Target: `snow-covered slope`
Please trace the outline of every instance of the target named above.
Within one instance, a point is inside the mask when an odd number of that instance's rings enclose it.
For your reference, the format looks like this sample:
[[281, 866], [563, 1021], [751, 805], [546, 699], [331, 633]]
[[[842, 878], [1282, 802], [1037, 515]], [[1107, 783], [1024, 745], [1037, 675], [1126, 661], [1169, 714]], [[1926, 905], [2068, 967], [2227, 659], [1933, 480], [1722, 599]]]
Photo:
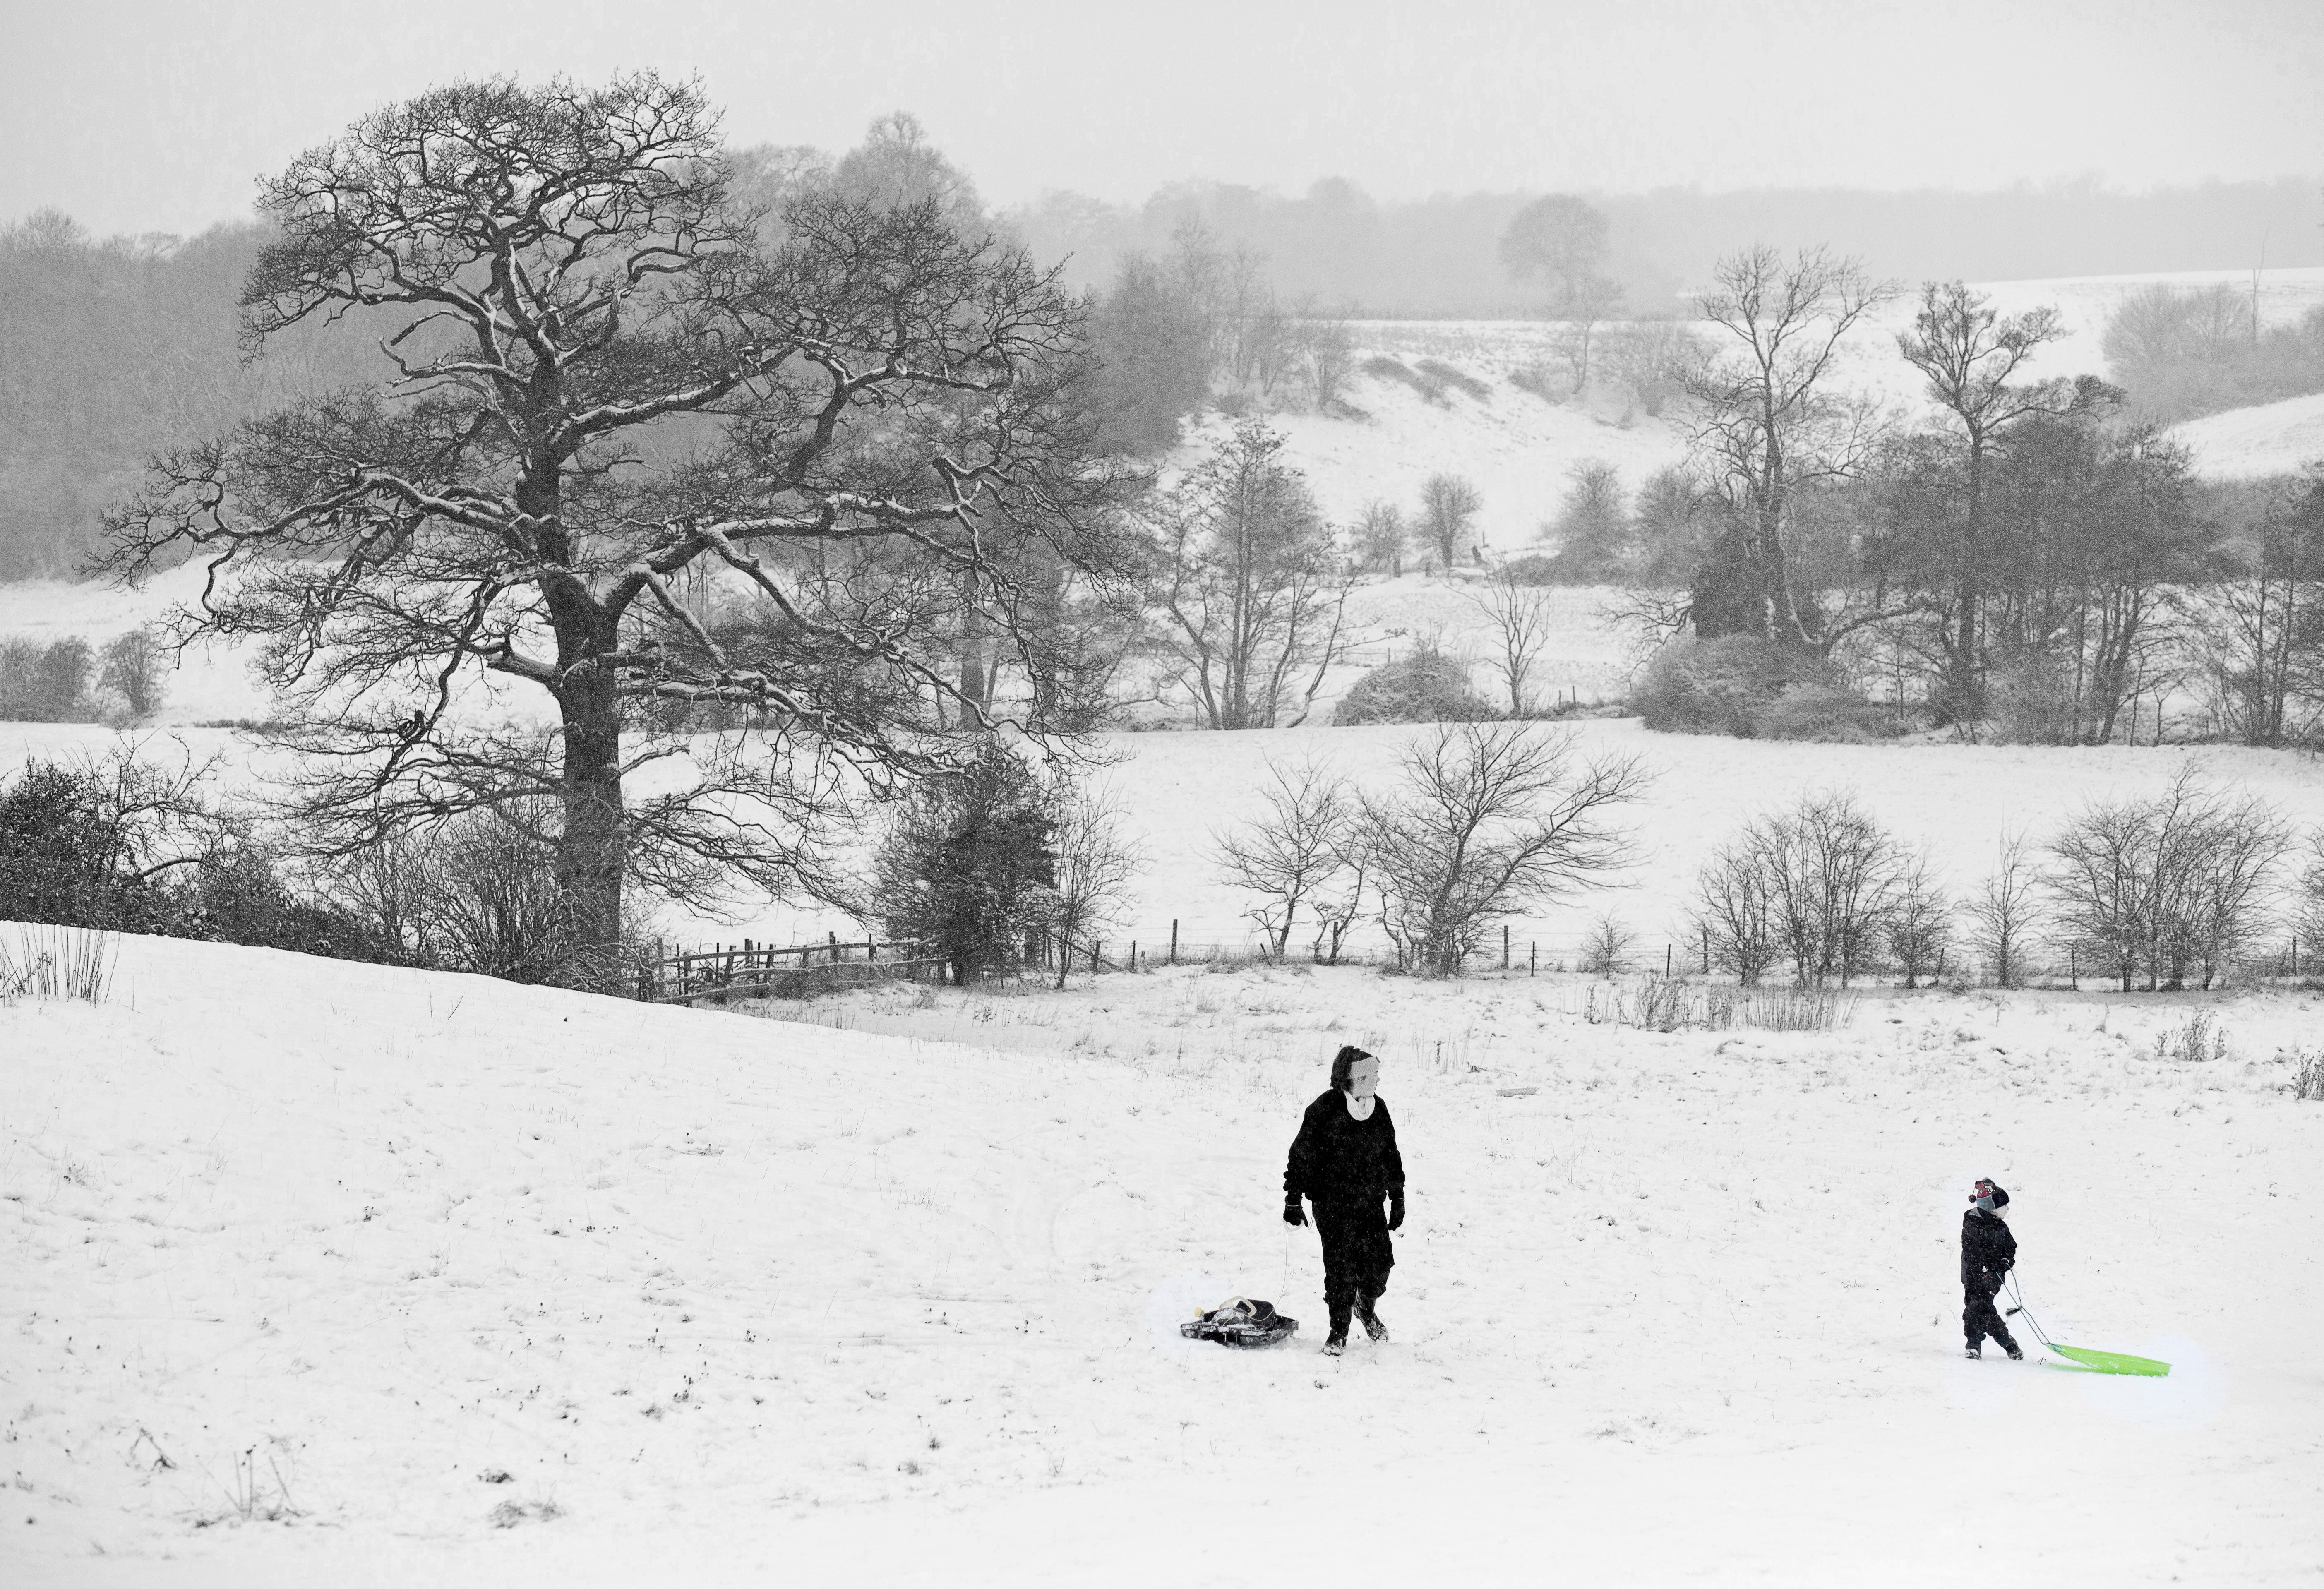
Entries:
[[[0, 1464], [9, 1475], [0, 1579], [13, 1586], [819, 1582], [1179, 1584], [1228, 1572], [1265, 1581], [1572, 1582], [1952, 1584], [1969, 1563], [2035, 1584], [2292, 1581], [2317, 1565], [2313, 1318], [2324, 1300], [2324, 1107], [2285, 1096], [2286, 1048], [2324, 1016], [2318, 998], [1870, 997], [1841, 1032], [1652, 1034], [1582, 1023], [1575, 984], [1422, 984], [1355, 972], [1111, 978], [1064, 997], [895, 993], [822, 1012], [885, 1037], [195, 944], [128, 939], [109, 1004], [0, 1004]], [[1339, 1040], [1379, 1050], [1413, 1187], [1379, 1347], [1320, 1359], [1314, 1245], [1277, 1219], [1283, 1146]], [[2010, 1186], [2028, 1296], [2056, 1338], [2171, 1359], [2168, 1381], [2121, 1381], [1960, 1355], [1954, 1231], [1969, 1177]], [[1291, 1348], [1246, 1356], [1179, 1343], [1176, 1320], [1233, 1291], [1272, 1298], [1304, 1323]], [[2225, 1021], [2231, 1057], [2196, 1067], [2155, 1058], [2153, 1037], [2199, 1006]]]
[[[1361, 419], [1289, 412], [1268, 420], [1288, 437], [1288, 456], [1306, 469], [1326, 514], [1345, 524], [1375, 497], [1416, 509], [1422, 481], [1439, 471], [1465, 476], [1479, 486], [1485, 503], [1479, 522], [1489, 553], [1523, 551], [1555, 513], [1571, 467], [1590, 459], [1614, 464], [1630, 485], [1684, 456], [1684, 425], [1674, 419], [1591, 413], [1569, 404], [1553, 404], [1509, 383], [1516, 371], [1556, 361], [1554, 326], [1522, 321], [1374, 322], [1353, 325], [1359, 360], [1382, 355], [1416, 367], [1421, 359], [1435, 359], [1485, 384], [1481, 396], [1448, 386], [1434, 402], [1395, 378], [1358, 374], [1348, 393]], [[2004, 313], [2055, 308], [2065, 333], [2028, 362], [2024, 374], [2034, 378], [2109, 374], [2100, 342], [2107, 318], [2130, 295], [2151, 287], [2250, 286], [2248, 273], [2196, 272], [1977, 283]], [[1839, 381], [1912, 414], [1926, 402], [1920, 378], [1896, 354], [1896, 337], [1910, 328], [1918, 303], [1918, 283], [1905, 283], [1848, 339], [1836, 372]], [[2263, 323], [2286, 323], [2324, 302], [2324, 267], [2265, 272], [2257, 292]], [[1195, 428], [1171, 461], [1182, 466], [1230, 421], [1214, 417]], [[2246, 470], [2224, 453], [2218, 473], [2231, 476]]]
[[2247, 479], [2295, 475], [2324, 461], [2324, 393], [2207, 416], [2175, 427], [2173, 434], [2190, 448], [2198, 468], [2208, 476], [2223, 479]]

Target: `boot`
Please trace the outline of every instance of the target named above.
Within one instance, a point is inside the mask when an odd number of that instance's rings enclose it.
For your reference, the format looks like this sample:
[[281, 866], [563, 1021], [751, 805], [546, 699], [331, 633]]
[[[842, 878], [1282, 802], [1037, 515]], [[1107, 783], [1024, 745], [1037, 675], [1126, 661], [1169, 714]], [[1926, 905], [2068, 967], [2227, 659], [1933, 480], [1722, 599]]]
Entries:
[[1972, 1344], [1966, 1347], [1966, 1357], [1971, 1360], [1979, 1360], [1981, 1356], [1981, 1349], [1979, 1345]]
[[2013, 1343], [2005, 1347], [2009, 1359], [2013, 1361], [2023, 1361], [2024, 1354], [2021, 1349]]
[[1337, 1357], [1343, 1355], [1346, 1345], [1346, 1336], [1344, 1332], [1335, 1332], [1328, 1336], [1322, 1349], [1323, 1355]]
[[1387, 1326], [1378, 1316], [1375, 1307], [1375, 1298], [1360, 1296], [1356, 1307], [1356, 1316], [1362, 1324], [1370, 1339], [1375, 1343], [1385, 1343], [1388, 1337]]

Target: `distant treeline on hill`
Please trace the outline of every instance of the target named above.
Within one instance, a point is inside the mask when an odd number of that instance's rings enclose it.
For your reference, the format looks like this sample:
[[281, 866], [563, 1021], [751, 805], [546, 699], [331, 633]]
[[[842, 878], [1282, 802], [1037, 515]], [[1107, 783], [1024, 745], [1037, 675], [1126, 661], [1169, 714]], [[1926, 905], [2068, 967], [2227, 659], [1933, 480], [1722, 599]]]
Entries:
[[[1671, 189], [1641, 195], [1589, 195], [1609, 223], [1607, 269], [1637, 310], [1677, 310], [1680, 292], [1705, 282], [1719, 254], [1742, 243], [1761, 241], [1786, 249], [1819, 244], [1862, 259], [1874, 274], [1899, 279], [1991, 281], [2161, 272], [2324, 265], [2324, 200], [2316, 180], [2289, 179], [2122, 193], [2087, 181], [1986, 192], [1766, 189], [1720, 194]], [[1111, 205], [1074, 193], [1055, 193], [1006, 214], [1038, 255], [1066, 259], [1069, 277], [1092, 288], [1111, 282], [1123, 254], [1163, 253], [1184, 223], [1199, 219], [1222, 244], [1262, 252], [1276, 290], [1289, 299], [1308, 296], [1375, 318], [1484, 318], [1539, 312], [1539, 296], [1510, 279], [1498, 249], [1512, 218], [1537, 196], [1526, 193], [1439, 195], [1418, 200], [1377, 201], [1344, 180], [1327, 179], [1297, 198], [1222, 183], [1167, 187], [1141, 205]]]

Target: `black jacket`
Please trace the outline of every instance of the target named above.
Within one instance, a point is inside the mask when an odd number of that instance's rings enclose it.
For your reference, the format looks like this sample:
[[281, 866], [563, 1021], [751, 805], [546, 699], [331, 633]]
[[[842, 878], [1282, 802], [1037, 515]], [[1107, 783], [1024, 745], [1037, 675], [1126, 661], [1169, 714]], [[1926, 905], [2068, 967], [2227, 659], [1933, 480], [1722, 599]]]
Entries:
[[1973, 1207], [1964, 1212], [1961, 1239], [1961, 1279], [1964, 1286], [1997, 1289], [2001, 1277], [2014, 1266], [2016, 1245], [2013, 1233], [2003, 1218]]
[[1344, 1095], [1337, 1089], [1327, 1090], [1308, 1105], [1288, 1156], [1283, 1182], [1287, 1200], [1305, 1196], [1323, 1212], [1369, 1206], [1376, 1211], [1388, 1195], [1403, 1196], [1405, 1175], [1392, 1118], [1384, 1100], [1376, 1097], [1370, 1119], [1359, 1122], [1349, 1114]]

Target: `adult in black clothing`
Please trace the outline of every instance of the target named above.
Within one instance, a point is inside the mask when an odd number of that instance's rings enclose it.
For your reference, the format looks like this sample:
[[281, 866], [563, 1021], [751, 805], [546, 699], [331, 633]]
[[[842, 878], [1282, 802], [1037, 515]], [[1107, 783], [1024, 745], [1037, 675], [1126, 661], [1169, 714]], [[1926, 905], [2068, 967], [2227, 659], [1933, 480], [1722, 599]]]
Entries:
[[2015, 1360], [2024, 1357], [1994, 1303], [2006, 1274], [2014, 1266], [2016, 1246], [2013, 1233], [1999, 1211], [2008, 1204], [2008, 1193], [1988, 1178], [1978, 1180], [1970, 1195], [1971, 1206], [1964, 1213], [1961, 1239], [1961, 1277], [1965, 1303], [1963, 1316], [1969, 1358], [1980, 1358], [1982, 1340], [1988, 1335]]
[[1389, 1235], [1404, 1220], [1405, 1176], [1390, 1112], [1377, 1094], [1379, 1059], [1358, 1048], [1342, 1046], [1333, 1061], [1331, 1087], [1307, 1107], [1286, 1161], [1284, 1218], [1292, 1226], [1305, 1224], [1302, 1197], [1311, 1202], [1324, 1259], [1324, 1294], [1331, 1326], [1323, 1352], [1335, 1356], [1343, 1353], [1352, 1312], [1373, 1341], [1386, 1341], [1387, 1332], [1374, 1307], [1395, 1261]]

